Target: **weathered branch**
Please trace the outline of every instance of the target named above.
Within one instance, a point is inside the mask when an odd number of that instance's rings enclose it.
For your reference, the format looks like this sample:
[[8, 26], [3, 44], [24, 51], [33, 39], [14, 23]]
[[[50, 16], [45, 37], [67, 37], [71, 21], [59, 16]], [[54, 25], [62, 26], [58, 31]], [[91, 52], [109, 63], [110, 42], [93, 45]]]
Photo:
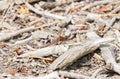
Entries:
[[31, 56], [40, 57], [47, 56], [55, 54], [60, 54], [67, 51], [68, 49], [68, 45], [54, 45], [56, 46], [52, 46], [39, 49], [36, 50], [31, 52], [25, 53], [19, 56], [20, 57], [27, 57]]
[[97, 5], [104, 4], [111, 2], [113, 1], [109, 0], [106, 0], [104, 1], [96, 1], [93, 3], [91, 3], [86, 6], [82, 8], [82, 10], [86, 10]]
[[[103, 57], [108, 67], [108, 69], [112, 70], [120, 74], [120, 67], [116, 62], [114, 57], [115, 53], [113, 47], [112, 49], [109, 45], [105, 44], [103, 45], [102, 45], [99, 47], [101, 51]], [[94, 32], [90, 32], [92, 33], [88, 33], [87, 36], [92, 40], [100, 39], [100, 37]]]
[[70, 78], [77, 79], [96, 79], [94, 78], [80, 74], [71, 72], [63, 71], [59, 71], [59, 73], [58, 71], [59, 75]]
[[103, 43], [109, 42], [114, 40], [114, 38], [101, 38], [103, 39], [99, 39], [92, 41], [86, 41], [85, 44], [84, 42], [82, 46], [76, 46], [70, 49], [55, 60], [48, 68], [48, 69], [52, 70], [56, 70], [54, 69], [65, 67], [71, 64], [78, 59], [94, 51], [95, 50]]
[[35, 8], [27, 2], [24, 2], [29, 9], [40, 15], [45, 16], [51, 17], [55, 19], [66, 20], [67, 20], [67, 18], [59, 15], [48, 13], [49, 12], [39, 11], [39, 10]]
[[55, 21], [55, 22], [41, 25], [42, 26], [36, 27], [32, 26], [27, 28], [19, 29], [21, 30], [16, 30], [15, 32], [9, 33], [2, 33], [4, 34], [0, 36], [0, 41], [4, 41], [9, 39], [20, 34], [34, 30], [48, 26], [58, 23], [60, 21]]

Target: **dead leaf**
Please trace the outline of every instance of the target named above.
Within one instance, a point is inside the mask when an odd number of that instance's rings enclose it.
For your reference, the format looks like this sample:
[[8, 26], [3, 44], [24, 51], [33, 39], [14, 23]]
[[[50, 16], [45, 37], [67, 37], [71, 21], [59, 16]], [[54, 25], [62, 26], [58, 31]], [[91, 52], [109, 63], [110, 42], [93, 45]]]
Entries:
[[105, 5], [104, 7], [103, 5], [101, 9], [100, 7], [100, 11], [103, 12], [109, 11], [111, 9], [110, 5]]
[[84, 26], [83, 26], [79, 29], [82, 30], [88, 30], [88, 27]]
[[73, 13], [75, 12], [75, 9], [73, 8], [71, 8], [68, 13], [72, 14]]
[[27, 72], [27, 68], [23, 66], [22, 66], [20, 70], [20, 71], [22, 74], [26, 74]]
[[99, 26], [98, 29], [99, 31], [103, 31], [104, 30], [104, 26]]
[[24, 51], [19, 48], [16, 48], [15, 51], [18, 55], [22, 54], [23, 52]]
[[8, 71], [8, 74], [14, 75], [18, 72], [14, 69], [12, 69]]
[[68, 39], [66, 38], [68, 37], [60, 35], [59, 37], [60, 41], [64, 41]]
[[5, 46], [6, 45], [5, 42], [0, 42], [0, 46]]
[[4, 16], [0, 16], [0, 21], [3, 17]]
[[100, 8], [94, 7], [93, 6], [93, 10], [101, 13], [106, 12], [111, 10], [113, 8], [109, 5], [105, 5]]

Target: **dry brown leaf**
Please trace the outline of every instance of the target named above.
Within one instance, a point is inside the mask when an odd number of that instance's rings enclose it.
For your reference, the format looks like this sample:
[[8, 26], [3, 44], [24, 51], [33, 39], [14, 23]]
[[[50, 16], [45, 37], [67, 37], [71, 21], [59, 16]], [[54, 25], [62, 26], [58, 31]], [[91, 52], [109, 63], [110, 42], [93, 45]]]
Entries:
[[18, 72], [14, 69], [12, 69], [8, 71], [8, 74], [13, 75], [14, 75]]
[[0, 46], [5, 46], [6, 45], [5, 42], [0, 42]]
[[98, 29], [99, 31], [103, 31], [104, 30], [104, 26], [99, 26]]
[[22, 66], [20, 70], [20, 71], [22, 74], [26, 74], [27, 72], [27, 68], [23, 66]]
[[103, 5], [101, 9], [100, 7], [100, 11], [103, 12], [109, 11], [111, 7], [109, 6], [111, 5], [105, 5], [104, 7]]
[[68, 13], [72, 14], [73, 13], [75, 12], [75, 9], [73, 8], [71, 8]]
[[15, 51], [18, 55], [22, 54], [23, 52], [24, 51], [19, 48], [16, 48]]
[[0, 16], [0, 21], [3, 17], [4, 16]]
[[83, 26], [79, 29], [82, 30], [88, 30], [88, 27], [84, 26]]
[[100, 12], [101, 13], [106, 12], [111, 10], [111, 6], [109, 5], [105, 5], [100, 8], [94, 7], [93, 10], [96, 11]]

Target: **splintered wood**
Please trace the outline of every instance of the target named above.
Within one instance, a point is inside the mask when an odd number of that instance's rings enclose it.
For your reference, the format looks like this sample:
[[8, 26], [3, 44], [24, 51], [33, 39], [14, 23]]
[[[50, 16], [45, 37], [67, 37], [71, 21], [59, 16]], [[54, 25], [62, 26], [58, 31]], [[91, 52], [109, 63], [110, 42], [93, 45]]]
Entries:
[[92, 52], [98, 48], [101, 44], [112, 41], [115, 39], [113, 38], [105, 38], [101, 39], [98, 39], [94, 41], [87, 41], [81, 46], [76, 46], [72, 48], [59, 57], [50, 65], [49, 69], [51, 70], [52, 69], [53, 70], [59, 68], [66, 67], [64, 66], [70, 65], [75, 61], [83, 56], [84, 56]]

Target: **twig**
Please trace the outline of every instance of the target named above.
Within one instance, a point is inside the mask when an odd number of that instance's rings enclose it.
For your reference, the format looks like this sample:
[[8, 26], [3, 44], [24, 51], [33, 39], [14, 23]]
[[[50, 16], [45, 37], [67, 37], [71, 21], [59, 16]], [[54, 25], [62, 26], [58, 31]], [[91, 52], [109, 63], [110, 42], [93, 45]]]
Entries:
[[45, 16], [51, 17], [55, 19], [66, 20], [68, 18], [61, 16], [57, 15], [46, 12], [42, 12], [35, 8], [27, 2], [24, 2], [29, 9], [40, 15]]
[[110, 14], [113, 14], [118, 12], [119, 10], [120, 12], [120, 6], [118, 6], [118, 7], [111, 11]]
[[[30, 47], [29, 49], [34, 51], [30, 51], [23, 54], [18, 57], [28, 57], [32, 56], [35, 57], [35, 56], [39, 58], [40, 57], [47, 56], [55, 54], [62, 54], [60, 53], [68, 51], [68, 48], [71, 46], [79, 45], [83, 46], [84, 44], [80, 42], [79, 43], [65, 44], [60, 45], [56, 45], [49, 47], [42, 48], [38, 49], [37, 50]], [[46, 51], [47, 51], [47, 52], [46, 53]]]
[[38, 77], [30, 76], [25, 76], [27, 77], [23, 76], [18, 76], [20, 75], [12, 76], [11, 74], [11, 76], [7, 74], [2, 75], [4, 74], [0, 74], [0, 78], [2, 78], [3, 79], [5, 75], [5, 78], [7, 75], [7, 78], [14, 79], [61, 79], [60, 76], [63, 76], [68, 78], [79, 79], [95, 79], [97, 78], [92, 78], [88, 76], [83, 75], [81, 74], [75, 73], [64, 71], [54, 71], [54, 72], [47, 74], [44, 76], [36, 76]]
[[60, 54], [68, 50], [68, 45], [54, 45], [56, 46], [52, 46], [39, 49], [36, 50], [31, 52], [25, 53], [19, 56], [20, 57], [25, 57], [34, 56], [38, 57], [47, 56], [55, 54]]
[[[46, 32], [42, 31], [35, 31], [37, 32], [32, 32], [32, 35], [29, 37], [23, 40], [17, 41], [13, 44], [10, 45], [12, 46], [19, 45], [27, 42], [31, 40], [36, 40], [42, 38], [43, 38], [44, 34], [47, 34], [45, 35], [50, 35], [57, 36], [57, 35]], [[51, 43], [43, 44], [45, 45], [40, 46], [40, 48], [46, 47], [57, 43], [60, 39], [60, 37], [56, 37], [58, 38], [52, 40]], [[39, 36], [39, 34], [43, 34], [42, 36]], [[36, 38], [36, 36], [37, 36], [37, 37]], [[47, 38], [47, 37], [46, 36], [46, 38]]]
[[[15, 0], [15, 4], [21, 4], [25, 2], [22, 0]], [[30, 3], [36, 2], [40, 0], [24, 0]]]
[[105, 4], [113, 1], [109, 0], [106, 0], [108, 1], [95, 1], [94, 3], [90, 3], [90, 4], [82, 8], [81, 10], [86, 10], [90, 8], [101, 4]]
[[3, 33], [0, 37], [0, 41], [8, 40], [9, 39], [22, 33], [33, 30], [34, 29], [36, 28], [32, 26], [32, 27], [21, 29], [17, 31], [16, 31], [13, 33]]
[[8, 40], [9, 39], [22, 33], [34, 30], [48, 26], [55, 24], [61, 21], [55, 21], [55, 22], [41, 25], [42, 26], [36, 27], [32, 26], [30, 27], [18, 30], [13, 33], [4, 33], [4, 34], [0, 36], [0, 41]]
[[112, 26], [116, 20], [116, 17], [114, 17], [110, 20], [109, 24], [107, 21], [106, 26], [106, 27], [103, 32], [104, 33], [106, 33]]
[[16, 79], [60, 79], [58, 72], [53, 72], [44, 76], [40, 76], [36, 77], [31, 76], [25, 77], [20, 77], [20, 76]]
[[96, 53], [93, 55], [94, 58], [100, 61], [103, 61], [103, 58], [99, 55]]
[[90, 77], [95, 78], [99, 72], [103, 70], [103, 68], [101, 67], [95, 71], [92, 75], [92, 76]]
[[77, 79], [94, 79], [96, 78], [91, 78], [91, 77], [80, 74], [71, 72], [63, 71], [59, 71], [59, 73], [58, 71], [59, 75], [70, 78]]
[[29, 23], [30, 26], [42, 20], [41, 19], [41, 18], [38, 19]]
[[105, 46], [100, 47], [102, 55], [105, 60], [107, 66], [107, 70], [108, 69], [112, 70], [118, 73], [119, 75], [120, 73], [120, 65], [116, 63], [114, 55], [115, 53], [113, 49], [114, 48], [111, 48], [107, 45], [103, 45]]
[[120, 35], [120, 31], [118, 30], [119, 29], [115, 30], [114, 34], [115, 33], [119, 43], [120, 41], [120, 37], [119, 39]]
[[13, 46], [18, 45], [19, 43], [19, 45], [27, 42], [31, 40], [32, 38], [32, 36], [30, 36], [30, 37], [23, 40], [17, 41], [13, 44], [11, 45]]
[[[15, 1], [11, 0], [5, 12], [5, 14], [3, 18], [0, 22], [1, 25], [5, 19], [8, 15], [7, 16], [8, 11], [11, 11], [9, 10], [13, 7], [14, 3], [14, 2]], [[7, 4], [7, 3], [6, 2], [6, 4]]]
[[49, 46], [55, 44], [57, 44], [58, 41], [60, 41], [60, 36], [58, 37], [57, 38], [52, 40], [51, 43], [48, 43], [44, 45], [40, 46], [40, 48], [48, 47]]

